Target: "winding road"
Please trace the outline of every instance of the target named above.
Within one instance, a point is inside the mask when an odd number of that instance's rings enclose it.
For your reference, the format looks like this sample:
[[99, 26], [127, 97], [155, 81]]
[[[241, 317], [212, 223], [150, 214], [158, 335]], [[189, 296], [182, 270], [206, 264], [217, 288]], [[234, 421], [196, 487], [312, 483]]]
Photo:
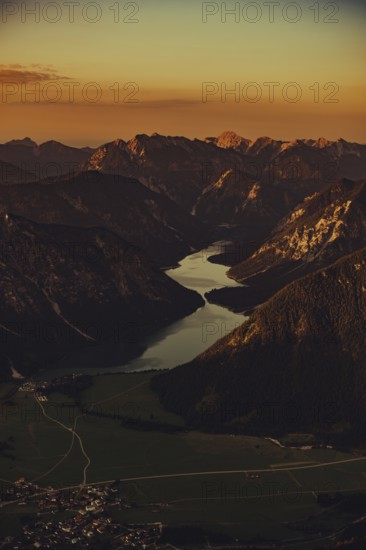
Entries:
[[65, 461], [69, 456], [74, 446], [75, 438], [79, 441], [81, 451], [86, 460], [85, 466], [83, 470], [83, 480], [80, 486], [81, 487], [85, 486], [87, 482], [87, 470], [91, 464], [91, 460], [89, 456], [85, 451], [84, 444], [80, 436], [76, 430], [78, 420], [87, 415], [89, 411], [92, 411], [95, 406], [121, 396], [125, 395], [143, 385], [147, 385], [147, 382], [142, 382], [128, 389], [98, 401], [92, 404], [88, 412], [82, 413], [75, 417], [73, 427], [69, 427], [56, 419], [48, 415], [42, 403], [34, 393], [35, 400], [41, 408], [43, 416], [50, 421], [56, 424], [65, 430], [72, 433], [72, 438], [68, 450], [57, 463], [53, 465], [50, 469], [31, 481], [34, 482], [41, 480], [51, 473]]
[[72, 439], [68, 450], [62, 458], [50, 469], [46, 472], [40, 476], [32, 480], [33, 482], [41, 479], [45, 477], [50, 473], [56, 469], [62, 462], [67, 459], [71, 452], [73, 448], [75, 437], [78, 439], [80, 446], [81, 451], [86, 460], [86, 464], [83, 470], [83, 481], [80, 486], [85, 486], [87, 479], [87, 471], [91, 463], [90, 457], [86, 454], [82, 440], [80, 436], [76, 431], [77, 419], [84, 415], [82, 414], [76, 417], [75, 418], [73, 427], [69, 427], [52, 417], [47, 414], [43, 405], [39, 399], [34, 395], [35, 400], [41, 408], [43, 416], [50, 421], [57, 424], [63, 429], [67, 431], [72, 433]]

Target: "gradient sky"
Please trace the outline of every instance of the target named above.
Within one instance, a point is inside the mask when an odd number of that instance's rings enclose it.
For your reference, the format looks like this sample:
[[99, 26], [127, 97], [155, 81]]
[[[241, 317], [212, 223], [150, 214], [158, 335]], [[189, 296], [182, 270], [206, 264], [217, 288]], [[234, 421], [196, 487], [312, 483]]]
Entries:
[[[82, 10], [88, 2], [81, 0], [75, 4], [74, 21], [69, 21], [69, 10], [65, 2], [58, 1], [58, 13], [53, 2], [41, 2], [40, 22], [25, 11], [34, 8], [36, 2], [0, 2], [0, 45], [2, 54], [0, 68], [1, 115], [0, 142], [28, 135], [38, 142], [55, 139], [74, 145], [96, 145], [119, 137], [127, 139], [138, 133], [157, 133], [203, 138], [230, 129], [252, 139], [264, 134], [279, 139], [325, 136], [329, 139], [343, 138], [366, 143], [366, 73], [364, 68], [366, 53], [366, 4], [358, 1], [319, 2], [319, 22], [315, 23], [314, 1], [296, 1], [303, 11], [297, 23], [285, 22], [282, 12], [285, 0], [274, 10], [274, 22], [269, 21], [269, 8], [261, 1], [253, 2], [261, 7], [262, 15], [256, 23], [246, 22], [241, 11], [249, 1], [237, 2], [241, 10], [239, 23], [228, 14], [226, 23], [222, 22], [221, 2], [212, 2], [208, 9], [218, 9], [218, 13], [207, 17], [207, 23], [202, 22], [202, 2], [195, 0], [138, 0], [134, 2], [99, 2], [101, 19], [94, 23], [83, 20]], [[240, 94], [238, 103], [231, 94], [221, 101], [221, 90], [202, 101], [203, 82], [217, 83], [217, 87], [231, 89], [237, 84]], [[303, 95], [297, 103], [283, 99], [282, 91], [288, 82], [296, 82]], [[95, 82], [103, 96], [98, 101], [92, 102], [95, 88], [89, 87], [87, 99], [80, 92], [81, 87]], [[265, 82], [278, 82], [272, 103]], [[23, 92], [39, 85], [39, 103], [34, 95], [21, 96]], [[309, 89], [315, 82], [319, 83], [319, 102], [314, 101], [315, 89]], [[137, 102], [129, 103], [122, 101], [135, 90]], [[323, 102], [335, 88], [340, 90], [332, 96], [339, 102]], [[118, 4], [120, 8], [119, 23], [114, 20], [116, 13], [109, 8]], [[250, 102], [258, 88], [263, 95], [258, 102]], [[79, 83], [70, 102], [69, 90], [73, 83]], [[98, 12], [91, 6], [86, 14], [91, 20]], [[120, 89], [119, 99], [110, 88], [116, 83]], [[248, 18], [253, 19], [256, 11], [254, 7], [247, 10]], [[288, 8], [288, 18], [296, 17], [295, 8]], [[332, 17], [332, 11], [337, 23], [326, 23], [323, 19]], [[122, 22], [130, 14], [136, 23]], [[292, 87], [288, 91], [291, 99], [297, 91]], [[55, 89], [62, 94], [53, 103]], [[227, 9], [232, 8], [236, 3], [227, 1]], [[122, 89], [128, 82], [135, 82], [126, 90]], [[6, 16], [7, 9], [17, 12]], [[245, 88], [252, 81], [256, 87]], [[140, 7], [135, 15], [134, 4]], [[334, 83], [325, 90], [326, 83]]]

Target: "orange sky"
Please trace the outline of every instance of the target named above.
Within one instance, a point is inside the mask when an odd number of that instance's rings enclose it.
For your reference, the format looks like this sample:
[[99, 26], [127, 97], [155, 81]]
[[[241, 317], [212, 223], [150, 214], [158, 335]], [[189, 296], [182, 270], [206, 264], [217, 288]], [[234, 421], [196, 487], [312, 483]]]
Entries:
[[[252, 2], [252, 8], [246, 8], [247, 2], [237, 2], [238, 10], [225, 16], [221, 2], [201, 2], [190, 0], [142, 0], [138, 2], [120, 2], [119, 14], [113, 1], [85, 10], [87, 3], [81, 0], [72, 15], [62, 2], [58, 4], [42, 2], [37, 13], [34, 2], [11, 5], [0, 2], [1, 18], [0, 112], [1, 116], [0, 141], [29, 136], [39, 142], [54, 139], [76, 145], [96, 145], [119, 137], [129, 138], [138, 133], [158, 133], [203, 137], [231, 129], [252, 139], [264, 134], [283, 139], [321, 136], [366, 142], [365, 71], [366, 40], [364, 30], [366, 15], [361, 3], [343, 0], [339, 4], [319, 2], [319, 13], [314, 12], [314, 2], [300, 1], [288, 9], [284, 0], [270, 12], [263, 2]], [[235, 7], [235, 2], [226, 2], [227, 9]]]

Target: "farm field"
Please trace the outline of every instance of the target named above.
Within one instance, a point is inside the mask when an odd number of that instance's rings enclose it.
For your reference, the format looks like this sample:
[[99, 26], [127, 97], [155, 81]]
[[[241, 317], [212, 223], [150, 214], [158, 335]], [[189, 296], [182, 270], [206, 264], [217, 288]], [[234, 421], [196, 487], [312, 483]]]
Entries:
[[[120, 492], [131, 506], [112, 511], [115, 517], [128, 523], [162, 522], [171, 525], [203, 525], [208, 532], [219, 533], [246, 540], [263, 535], [267, 530], [274, 540], [302, 539], [305, 533], [315, 537], [319, 532], [330, 533], [350, 523], [356, 517], [336, 505], [329, 508], [319, 505], [318, 494], [349, 495], [366, 491], [366, 457], [359, 452], [340, 452], [334, 449], [313, 449], [303, 450], [279, 447], [267, 439], [246, 436], [209, 434], [185, 430], [183, 419], [163, 410], [156, 396], [149, 388], [149, 381], [153, 373], [101, 375], [93, 377], [91, 386], [73, 398], [56, 391], [40, 402], [32, 393], [18, 391], [1, 402], [1, 441], [11, 440], [10, 448], [0, 454], [1, 481], [2, 489], [22, 476], [44, 487], [62, 488], [120, 480]], [[1, 523], [6, 532], [19, 529], [21, 518], [28, 513], [34, 513], [37, 509], [29, 502], [26, 506], [12, 505], [0, 511]], [[0, 395], [9, 395], [9, 386], [0, 389]]]

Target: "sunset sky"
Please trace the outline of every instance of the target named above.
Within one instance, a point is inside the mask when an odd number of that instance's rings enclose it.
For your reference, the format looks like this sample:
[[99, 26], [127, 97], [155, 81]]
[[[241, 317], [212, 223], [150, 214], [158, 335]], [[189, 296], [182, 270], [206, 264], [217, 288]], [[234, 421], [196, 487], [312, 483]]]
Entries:
[[[157, 133], [201, 138], [231, 129], [250, 139], [265, 135], [280, 139], [324, 136], [330, 139], [342, 138], [366, 143], [366, 73], [365, 69], [366, 47], [366, 3], [349, 0], [337, 2], [319, 2], [319, 14], [315, 10], [314, 0], [294, 2], [297, 6], [284, 8], [286, 1], [272, 8], [262, 2], [237, 2], [240, 10], [236, 15], [227, 15], [226, 23], [220, 2], [203, 3], [196, 0], [139, 0], [135, 2], [100, 2], [98, 8], [85, 1], [74, 2], [73, 10], [66, 2], [41, 2], [39, 21], [30, 13], [36, 2], [0, 2], [1, 49], [0, 80], [1, 142], [30, 135], [37, 142], [54, 139], [73, 145], [97, 145], [119, 137], [128, 139], [138, 133]], [[213, 93], [203, 98], [203, 83], [211, 83], [208, 88]], [[274, 99], [270, 101], [270, 82], [278, 83], [274, 88]], [[220, 95], [236, 87], [236, 94]], [[235, 2], [226, 2], [227, 9], [234, 8]]]

